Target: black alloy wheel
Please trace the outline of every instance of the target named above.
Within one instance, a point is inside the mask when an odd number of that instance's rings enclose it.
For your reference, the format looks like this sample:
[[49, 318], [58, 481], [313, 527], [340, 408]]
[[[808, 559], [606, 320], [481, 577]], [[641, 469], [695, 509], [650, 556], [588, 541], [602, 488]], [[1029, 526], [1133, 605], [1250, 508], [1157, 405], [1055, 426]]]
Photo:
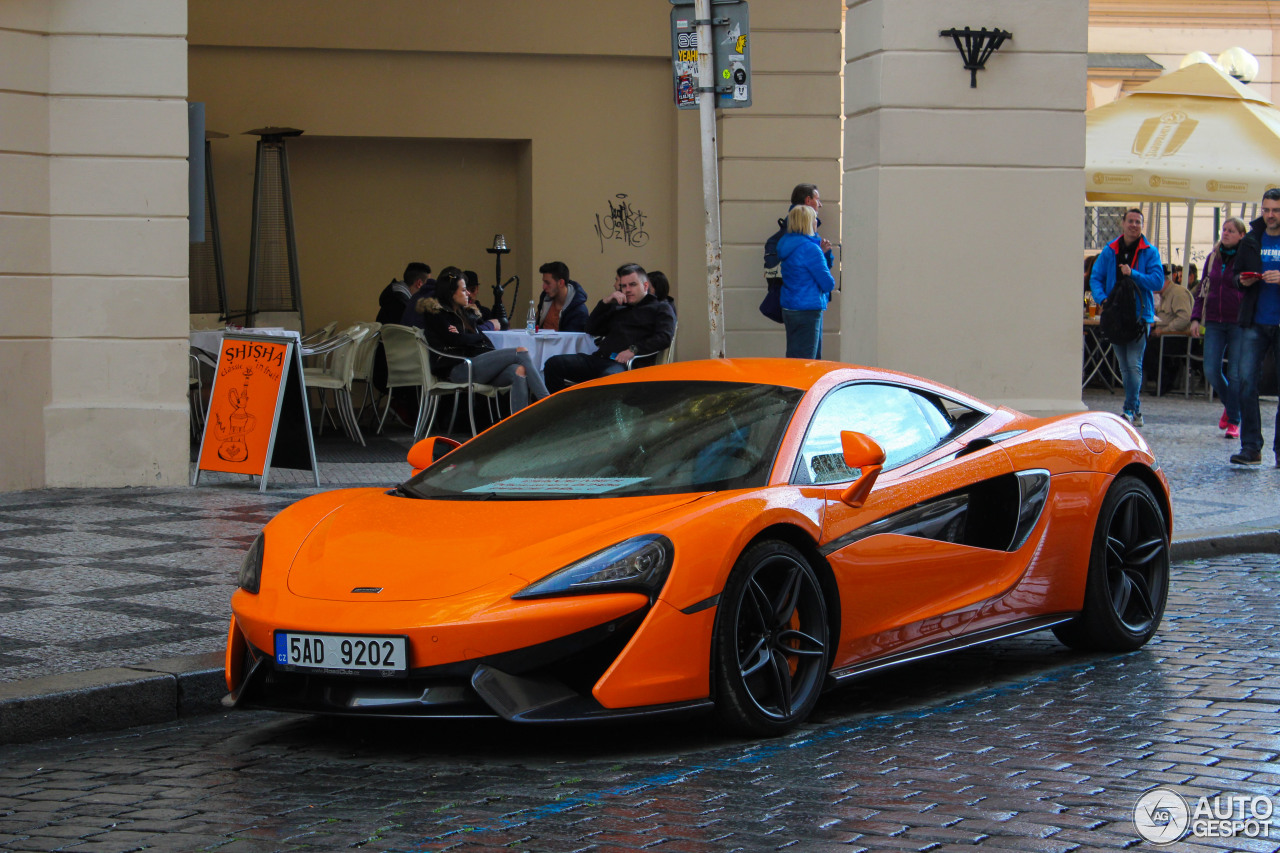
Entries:
[[716, 708], [722, 720], [737, 732], [755, 735], [780, 735], [808, 716], [821, 693], [829, 658], [829, 630], [825, 600], [817, 577], [805, 557], [789, 543], [765, 540], [750, 547], [740, 557], [730, 575], [720, 601], [714, 637]]
[[1150, 489], [1135, 477], [1121, 477], [1113, 484], [1103, 503], [1093, 541], [1083, 610], [1077, 618], [1054, 629], [1059, 639], [1072, 648], [1105, 651], [1129, 651], [1141, 647], [1153, 636], [1161, 621], [1167, 597], [1170, 573], [1168, 532], [1164, 517]]

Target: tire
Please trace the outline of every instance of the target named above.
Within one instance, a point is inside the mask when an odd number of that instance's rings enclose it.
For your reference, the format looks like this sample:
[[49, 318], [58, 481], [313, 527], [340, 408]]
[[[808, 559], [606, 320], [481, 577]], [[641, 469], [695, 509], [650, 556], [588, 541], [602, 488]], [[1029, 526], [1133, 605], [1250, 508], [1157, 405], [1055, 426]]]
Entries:
[[713, 665], [716, 712], [723, 723], [738, 734], [774, 736], [783, 734], [809, 716], [822, 691], [830, 655], [827, 607], [819, 580], [803, 554], [793, 546], [779, 541], [763, 541], [750, 546], [739, 558], [729, 576], [718, 607], [713, 640]]
[[1147, 643], [1159, 627], [1166, 603], [1169, 584], [1169, 539], [1164, 517], [1150, 488], [1135, 477], [1125, 476], [1115, 480], [1104, 499], [1093, 538], [1082, 612], [1074, 619], [1052, 629], [1059, 640], [1069, 647], [1090, 651], [1132, 651]]

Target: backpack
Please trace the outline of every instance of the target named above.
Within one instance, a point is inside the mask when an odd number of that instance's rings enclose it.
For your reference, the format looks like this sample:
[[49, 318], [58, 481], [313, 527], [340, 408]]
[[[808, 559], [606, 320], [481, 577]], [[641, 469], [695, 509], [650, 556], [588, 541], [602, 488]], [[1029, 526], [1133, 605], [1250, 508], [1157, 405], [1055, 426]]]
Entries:
[[780, 293], [782, 285], [781, 270], [781, 262], [777, 252], [777, 243], [786, 232], [786, 219], [780, 218], [778, 222], [779, 229], [766, 241], [764, 249], [764, 275], [767, 287], [767, 292], [759, 307], [761, 314], [778, 323], [783, 323], [780, 301]]
[[1142, 337], [1145, 325], [1139, 317], [1137, 287], [1131, 276], [1118, 274], [1115, 286], [1109, 296], [1103, 301], [1099, 329], [1105, 340], [1114, 345], [1128, 344]]

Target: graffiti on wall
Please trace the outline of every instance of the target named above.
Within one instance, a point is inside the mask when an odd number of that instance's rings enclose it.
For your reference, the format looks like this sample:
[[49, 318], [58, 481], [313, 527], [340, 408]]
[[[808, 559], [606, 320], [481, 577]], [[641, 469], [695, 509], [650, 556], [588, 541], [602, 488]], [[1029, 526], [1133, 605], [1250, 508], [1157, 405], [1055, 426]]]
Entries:
[[608, 213], [596, 213], [594, 226], [603, 254], [606, 241], [619, 241], [631, 248], [640, 248], [648, 242], [649, 236], [644, 227], [646, 218], [645, 214], [631, 203], [626, 193], [617, 193], [614, 198], [608, 201]]

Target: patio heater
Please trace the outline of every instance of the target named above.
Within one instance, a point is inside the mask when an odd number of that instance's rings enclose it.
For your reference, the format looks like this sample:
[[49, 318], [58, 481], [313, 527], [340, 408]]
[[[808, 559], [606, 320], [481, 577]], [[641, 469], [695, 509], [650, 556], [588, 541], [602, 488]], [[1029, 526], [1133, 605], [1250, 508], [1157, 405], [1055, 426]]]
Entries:
[[[246, 313], [248, 326], [294, 325], [302, 332], [304, 326], [286, 145], [287, 138], [300, 136], [304, 131], [293, 128], [268, 127], [247, 131], [246, 135], [258, 135], [254, 187]], [[289, 315], [296, 313], [296, 323]]]
[[218, 223], [210, 140], [227, 138], [227, 134], [206, 130], [203, 143], [204, 155], [204, 205], [203, 240], [189, 242], [189, 311], [193, 314], [217, 314], [220, 322], [228, 319], [228, 312], [221, 240]]

